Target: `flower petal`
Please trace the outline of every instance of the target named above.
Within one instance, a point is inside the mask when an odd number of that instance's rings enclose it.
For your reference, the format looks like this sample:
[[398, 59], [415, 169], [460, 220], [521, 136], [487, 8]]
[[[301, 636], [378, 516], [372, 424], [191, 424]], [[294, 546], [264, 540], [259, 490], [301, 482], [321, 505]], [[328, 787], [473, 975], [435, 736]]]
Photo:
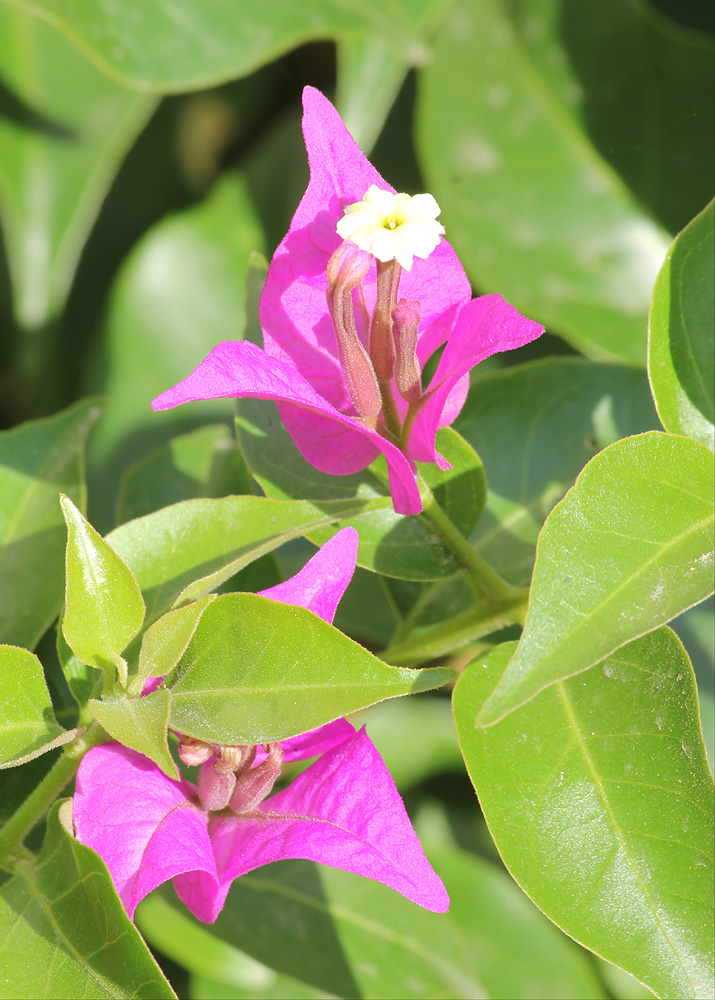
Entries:
[[467, 383], [463, 380], [471, 369], [484, 359], [495, 353], [520, 347], [539, 337], [544, 331], [543, 326], [524, 317], [498, 294], [480, 296], [466, 304], [459, 313], [435, 373], [427, 390], [429, 397], [417, 415], [408, 440], [407, 454], [415, 461], [436, 461], [435, 436], [437, 428], [453, 421], [457, 416], [466, 396]]
[[[373, 447], [373, 457], [379, 450], [385, 454], [395, 510], [399, 513], [409, 514], [418, 513], [422, 507], [412, 464], [398, 449], [379, 434], [363, 426], [357, 419], [341, 413], [315, 391], [291, 363], [270, 356], [248, 341], [227, 341], [213, 349], [190, 375], [152, 401], [152, 407], [157, 410], [167, 409], [189, 401], [227, 397], [264, 398], [301, 408], [329, 423], [338, 435], [345, 429], [352, 431], [351, 437], [366, 438]], [[340, 455], [329, 451], [330, 439], [324, 437], [310, 441], [307, 455], [300, 443], [296, 442], [308, 461], [322, 471], [341, 475]]]
[[304, 566], [289, 580], [260, 592], [261, 595], [286, 604], [307, 608], [328, 622], [332, 623], [339, 602], [355, 571], [358, 542], [358, 533], [353, 527], [347, 527], [338, 532], [318, 550]]
[[238, 817], [218, 817], [211, 821], [210, 833], [221, 884], [214, 893], [212, 880], [203, 873], [175, 878], [174, 887], [198, 919], [211, 923], [220, 912], [233, 879], [265, 864], [284, 859], [308, 859], [380, 881], [427, 909], [444, 913], [450, 903], [443, 884], [430, 865], [413, 830], [391, 776], [364, 729], [329, 752], [298, 776], [288, 788], [266, 800], [253, 814]]
[[179, 873], [201, 869], [217, 885], [217, 872], [207, 830], [207, 816], [193, 801], [193, 787], [188, 782], [171, 780], [143, 755], [117, 744], [105, 744], [88, 751], [78, 770], [73, 807], [73, 816], [77, 839], [97, 852], [106, 863], [121, 899], [131, 918], [139, 901], [153, 889]]

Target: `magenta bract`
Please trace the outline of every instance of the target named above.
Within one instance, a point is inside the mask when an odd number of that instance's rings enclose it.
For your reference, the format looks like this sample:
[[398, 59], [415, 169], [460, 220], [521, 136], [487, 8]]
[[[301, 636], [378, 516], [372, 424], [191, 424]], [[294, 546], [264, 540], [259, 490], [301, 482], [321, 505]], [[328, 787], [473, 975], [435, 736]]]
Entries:
[[[73, 805], [76, 836], [103, 857], [130, 917], [139, 901], [161, 883], [173, 878], [177, 893], [199, 920], [210, 923], [218, 917], [233, 879], [262, 865], [283, 859], [308, 859], [381, 881], [426, 908], [443, 913], [450, 903], [443, 885], [427, 860], [407, 816], [399, 794], [380, 755], [364, 731], [357, 732], [345, 719], [337, 719], [314, 731], [281, 742], [283, 761], [319, 758], [285, 788], [242, 813], [210, 812], [201, 806], [197, 787], [184, 779], [173, 781], [145, 756], [118, 744], [106, 744], [88, 751], [79, 768]], [[306, 607], [331, 622], [339, 600], [354, 572], [358, 533], [348, 527], [337, 534], [290, 580], [263, 593], [271, 599]], [[253, 768], [262, 767], [268, 754], [259, 746]]]
[[[310, 86], [304, 90], [303, 129], [310, 167], [310, 182], [289, 229], [272, 260], [260, 304], [264, 351], [247, 342], [231, 341], [218, 345], [190, 376], [152, 401], [154, 409], [166, 409], [193, 400], [223, 397], [255, 397], [275, 400], [288, 432], [306, 460], [324, 473], [342, 475], [362, 470], [382, 452], [386, 457], [395, 511], [409, 515], [423, 509], [415, 476], [415, 461], [436, 462], [444, 469], [450, 466], [435, 449], [436, 429], [453, 423], [467, 395], [469, 370], [490, 354], [524, 345], [544, 332], [542, 326], [523, 317], [497, 294], [472, 300], [469, 282], [455, 253], [443, 237], [427, 259], [415, 259], [411, 269], [402, 272], [398, 295], [418, 304], [420, 321], [415, 353], [420, 372], [434, 351], [446, 344], [438, 369], [418, 400], [399, 440], [380, 417], [375, 426], [357, 413], [346, 379], [326, 296], [328, 263], [341, 242], [335, 227], [347, 206], [359, 201], [371, 185], [394, 192], [364, 156], [328, 100]], [[376, 268], [374, 259], [364, 280], [352, 293], [357, 333], [363, 345], [367, 344], [369, 320], [376, 300]], [[393, 381], [387, 391], [396, 396], [397, 419], [404, 421], [409, 407]], [[419, 395], [412, 378], [410, 393]]]

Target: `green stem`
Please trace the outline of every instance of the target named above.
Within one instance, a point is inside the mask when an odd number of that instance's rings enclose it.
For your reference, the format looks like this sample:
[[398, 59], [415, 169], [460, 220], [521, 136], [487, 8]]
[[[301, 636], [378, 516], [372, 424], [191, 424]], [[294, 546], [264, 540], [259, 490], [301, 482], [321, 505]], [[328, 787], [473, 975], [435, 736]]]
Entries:
[[428, 519], [437, 530], [447, 546], [462, 564], [477, 600], [493, 609], [498, 606], [512, 601], [518, 591], [499, 576], [474, 549], [468, 540], [464, 537], [438, 503], [425, 479], [418, 473], [417, 478], [423, 505], [422, 516]]
[[483, 607], [471, 608], [410, 639], [391, 643], [380, 655], [385, 661], [400, 665], [407, 665], [424, 662], [455, 651], [462, 646], [510, 624], [523, 624], [528, 598], [528, 589], [518, 590], [514, 587], [513, 596], [501, 606], [496, 606], [487, 610]]
[[74, 776], [83, 757], [90, 748], [108, 740], [107, 733], [95, 722], [84, 734], [69, 745], [40, 783], [16, 811], [0, 829], [0, 866], [11, 869], [11, 863], [19, 858], [26, 858], [28, 853], [22, 842]]

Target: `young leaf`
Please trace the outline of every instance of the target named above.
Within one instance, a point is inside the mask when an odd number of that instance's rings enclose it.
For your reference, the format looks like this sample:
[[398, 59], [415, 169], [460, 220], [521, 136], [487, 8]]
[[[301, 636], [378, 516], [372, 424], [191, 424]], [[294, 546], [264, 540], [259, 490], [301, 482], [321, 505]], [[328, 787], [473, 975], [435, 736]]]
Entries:
[[280, 502], [261, 497], [241, 496], [185, 501], [123, 525], [107, 535], [107, 542], [132, 569], [144, 593], [147, 606], [147, 621], [152, 622], [173, 606], [202, 598], [246, 566], [290, 540], [305, 534], [311, 529], [366, 511], [385, 508], [392, 503], [388, 498], [373, 500], [358, 499], [334, 502]]
[[654, 629], [713, 592], [713, 511], [712, 504], [713, 456], [705, 447], [687, 438], [652, 432], [611, 444], [591, 460], [567, 495], [548, 517], [539, 540], [527, 618], [519, 646], [504, 675], [480, 712], [479, 725], [490, 725], [548, 685], [584, 670], [632, 639]]
[[708, 997], [712, 988], [713, 783], [704, 753], [694, 677], [685, 651], [672, 630], [663, 628], [633, 642], [583, 674], [551, 686], [489, 729], [475, 728], [474, 717], [506, 665], [515, 643], [504, 644], [471, 664], [457, 683], [453, 700], [459, 742], [486, 819], [503, 860], [518, 883], [553, 921], [591, 950], [631, 973], [661, 997]]
[[56, 722], [41, 663], [34, 654], [24, 649], [7, 645], [0, 645], [0, 768], [13, 767], [24, 763], [75, 738], [79, 730], [66, 731]]
[[166, 676], [178, 663], [195, 631], [202, 614], [208, 605], [216, 598], [214, 594], [165, 614], [152, 625], [144, 634], [140, 651], [137, 673], [132, 678], [132, 693], [140, 694], [144, 681], [150, 676]]
[[110, 697], [105, 700], [90, 699], [89, 707], [95, 719], [115, 740], [141, 753], [153, 761], [170, 778], [178, 780], [180, 776], [169, 750], [167, 736], [171, 694], [166, 688], [155, 691], [145, 697], [129, 698], [125, 696]]
[[25, 861], [17, 863], [17, 874], [0, 887], [0, 975], [5, 997], [71, 997], [80, 1000], [115, 998], [157, 1000], [176, 996], [123, 907], [104, 863], [95, 852], [79, 843], [66, 829], [71, 824], [68, 799], [62, 807], [56, 804], [51, 809], [41, 855], [35, 866]]
[[318, 727], [330, 721], [384, 699], [436, 688], [450, 680], [452, 671], [441, 668], [413, 670], [388, 666], [312, 612], [253, 594], [228, 594], [217, 597], [205, 610], [174, 676], [168, 683], [172, 693], [170, 726], [184, 734], [217, 743], [250, 744], [284, 739]]
[[83, 455], [87, 437], [102, 411], [96, 401], [85, 400], [51, 417], [30, 422], [0, 434], [0, 642], [33, 648], [59, 612], [62, 603], [64, 574], [65, 526], [57, 501], [58, 490], [67, 493], [81, 509], [85, 503], [84, 468]]
[[145, 608], [140, 589], [132, 572], [106, 541], [93, 529], [68, 497], [64, 496], [60, 500], [67, 527], [65, 610], [62, 625], [63, 634], [69, 646], [81, 661], [112, 674], [116, 666], [122, 685], [127, 682], [127, 666], [120, 654], [139, 630], [144, 620]]
[[715, 262], [714, 205], [713, 201], [678, 235], [671, 247], [655, 284], [649, 320], [649, 343], [648, 370], [654, 397], [660, 418], [667, 431], [689, 436], [715, 451], [715, 410], [713, 380], [714, 356], [713, 328], [715, 324]]

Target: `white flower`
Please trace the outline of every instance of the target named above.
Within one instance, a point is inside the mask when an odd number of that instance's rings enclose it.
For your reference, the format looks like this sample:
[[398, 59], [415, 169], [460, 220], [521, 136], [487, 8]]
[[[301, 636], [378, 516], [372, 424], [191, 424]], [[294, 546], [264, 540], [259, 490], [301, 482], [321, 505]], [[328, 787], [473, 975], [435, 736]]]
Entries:
[[429, 193], [410, 196], [404, 193], [393, 194], [372, 184], [360, 201], [348, 206], [343, 217], [337, 222], [337, 231], [341, 238], [352, 241], [362, 250], [385, 262], [395, 259], [406, 271], [412, 267], [413, 257], [427, 258], [438, 245], [440, 237], [445, 231], [442, 225], [435, 220], [441, 211], [435, 199]]

